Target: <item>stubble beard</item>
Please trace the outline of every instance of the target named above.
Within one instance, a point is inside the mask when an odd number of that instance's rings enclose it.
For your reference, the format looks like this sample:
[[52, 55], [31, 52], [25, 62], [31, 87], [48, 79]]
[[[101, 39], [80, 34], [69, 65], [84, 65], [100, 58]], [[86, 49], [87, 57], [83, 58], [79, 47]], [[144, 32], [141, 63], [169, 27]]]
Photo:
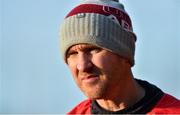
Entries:
[[89, 98], [93, 100], [97, 99], [101, 99], [106, 95], [104, 95], [106, 92], [108, 87], [106, 83], [105, 83], [99, 82], [101, 83], [93, 84], [89, 85], [85, 84], [79, 87], [84, 94]]

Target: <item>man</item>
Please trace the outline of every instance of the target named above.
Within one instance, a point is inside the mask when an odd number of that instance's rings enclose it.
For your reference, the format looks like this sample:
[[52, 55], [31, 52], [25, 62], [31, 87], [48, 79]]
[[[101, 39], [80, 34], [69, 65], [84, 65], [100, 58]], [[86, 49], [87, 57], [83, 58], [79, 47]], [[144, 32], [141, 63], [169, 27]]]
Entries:
[[157, 87], [145, 81], [139, 80], [134, 78], [132, 73], [131, 68], [134, 64], [134, 57], [136, 36], [133, 32], [131, 21], [128, 15], [124, 9], [124, 6], [117, 1], [119, 0], [84, 0], [81, 4], [74, 8], [66, 17], [61, 27], [60, 37], [61, 39], [61, 50], [65, 61], [70, 69], [74, 79], [78, 86], [82, 91], [88, 98], [88, 99], [82, 102], [69, 112], [68, 114], [99, 114], [142, 113], [147, 114], [180, 113], [180, 101], [172, 96], [167, 94], [162, 91]]

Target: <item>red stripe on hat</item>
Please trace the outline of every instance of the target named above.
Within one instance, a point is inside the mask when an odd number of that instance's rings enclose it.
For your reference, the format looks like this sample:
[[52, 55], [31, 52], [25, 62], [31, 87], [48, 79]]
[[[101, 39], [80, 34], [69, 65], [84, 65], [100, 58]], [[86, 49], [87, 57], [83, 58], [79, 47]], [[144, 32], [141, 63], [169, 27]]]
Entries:
[[107, 16], [111, 15], [115, 16], [123, 28], [124, 27], [126, 29], [132, 30], [132, 26], [131, 21], [128, 15], [126, 15], [128, 14], [120, 10], [109, 6], [105, 6], [93, 4], [83, 4], [81, 5], [80, 5], [74, 8], [66, 17], [66, 18], [80, 13], [96, 13], [101, 14]]

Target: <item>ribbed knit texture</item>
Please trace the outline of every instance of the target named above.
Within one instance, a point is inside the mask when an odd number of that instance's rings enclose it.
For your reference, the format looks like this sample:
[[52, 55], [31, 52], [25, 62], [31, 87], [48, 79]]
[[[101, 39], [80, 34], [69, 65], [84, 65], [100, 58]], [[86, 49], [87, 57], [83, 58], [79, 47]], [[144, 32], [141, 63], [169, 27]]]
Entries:
[[134, 64], [135, 39], [136, 40], [134, 33], [131, 32], [124, 29], [118, 24], [117, 24], [115, 20], [113, 20], [109, 17], [101, 14], [93, 13], [81, 13], [66, 18], [61, 26], [60, 30], [61, 44], [61, 51], [65, 60], [66, 60], [66, 53], [68, 49], [72, 46], [76, 44], [85, 43], [95, 45], [99, 47], [101, 47], [110, 51], [116, 53], [125, 58], [129, 59], [130, 62], [133, 67]]

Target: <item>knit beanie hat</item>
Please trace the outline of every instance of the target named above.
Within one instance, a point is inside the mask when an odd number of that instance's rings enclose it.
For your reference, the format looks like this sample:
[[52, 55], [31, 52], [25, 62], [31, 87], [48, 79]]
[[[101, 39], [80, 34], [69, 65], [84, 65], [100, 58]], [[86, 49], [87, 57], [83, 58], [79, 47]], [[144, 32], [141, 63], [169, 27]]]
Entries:
[[70, 11], [68, 15], [65, 18], [63, 23], [60, 28], [60, 46], [62, 54], [66, 62], [66, 54], [69, 48], [74, 45], [84, 43], [91, 44], [102, 48], [117, 54], [125, 58], [127, 58], [132, 66], [134, 65], [134, 61], [135, 45], [136, 37], [133, 31], [130, 17], [128, 15], [125, 10], [123, 5], [117, 0], [83, 0], [80, 4]]

